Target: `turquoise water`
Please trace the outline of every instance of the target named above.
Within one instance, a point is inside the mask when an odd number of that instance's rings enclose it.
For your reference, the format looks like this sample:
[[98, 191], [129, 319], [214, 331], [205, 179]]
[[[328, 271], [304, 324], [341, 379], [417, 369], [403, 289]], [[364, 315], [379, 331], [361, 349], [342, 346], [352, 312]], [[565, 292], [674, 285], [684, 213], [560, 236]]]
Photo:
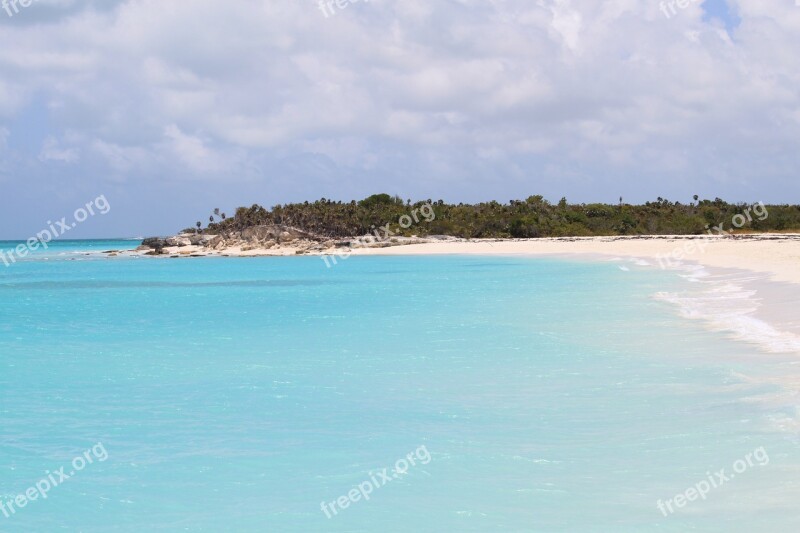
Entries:
[[[621, 262], [479, 257], [353, 257], [328, 270], [320, 258], [105, 259], [77, 252], [136, 246], [136, 242], [63, 243], [0, 271], [0, 502], [11, 501], [51, 473], [100, 443], [107, 454], [12, 515], [0, 515], [0, 531], [131, 531], [353, 531], [510, 531], [797, 531], [800, 453], [791, 404], [763, 400], [787, 393], [780, 385], [755, 378], [793, 368], [789, 356], [765, 356], [755, 348], [683, 318], [655, 293], [686, 288], [687, 282], [673, 273]], [[656, 501], [670, 499], [759, 448], [768, 454], [769, 464], [755, 464], [706, 496], [664, 517]], [[406, 456], [424, 449], [407, 472], [328, 518], [320, 503], [333, 502]]]

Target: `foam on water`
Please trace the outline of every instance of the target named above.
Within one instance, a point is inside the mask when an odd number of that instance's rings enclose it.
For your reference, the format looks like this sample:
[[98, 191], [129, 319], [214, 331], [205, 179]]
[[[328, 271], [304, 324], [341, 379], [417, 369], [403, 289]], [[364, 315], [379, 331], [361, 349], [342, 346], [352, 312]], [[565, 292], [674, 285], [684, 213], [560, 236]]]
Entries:
[[728, 333], [735, 339], [755, 344], [765, 351], [771, 353], [790, 353], [800, 355], [800, 334], [793, 331], [782, 329], [764, 319], [757, 316], [764, 304], [763, 299], [756, 287], [756, 283], [764, 283], [763, 277], [742, 273], [719, 273], [713, 274], [707, 269], [698, 265], [686, 265], [678, 267], [687, 272], [680, 275], [695, 286], [679, 291], [655, 293], [656, 298], [677, 306], [682, 317], [702, 321], [713, 330]]

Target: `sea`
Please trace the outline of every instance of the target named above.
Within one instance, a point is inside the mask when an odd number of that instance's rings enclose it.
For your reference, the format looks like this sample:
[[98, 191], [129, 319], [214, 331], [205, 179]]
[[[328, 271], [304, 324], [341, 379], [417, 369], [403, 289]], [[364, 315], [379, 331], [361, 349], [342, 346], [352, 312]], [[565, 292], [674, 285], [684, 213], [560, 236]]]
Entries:
[[[708, 270], [693, 265], [666, 271], [646, 260], [611, 257], [439, 256], [351, 257], [329, 267], [318, 257], [207, 258], [107, 257], [104, 251], [136, 248], [139, 240], [60, 241], [0, 267], [0, 532], [800, 532], [800, 445], [798, 419], [800, 380], [797, 292], [745, 272]], [[20, 243], [0, 242], [7, 253]]]

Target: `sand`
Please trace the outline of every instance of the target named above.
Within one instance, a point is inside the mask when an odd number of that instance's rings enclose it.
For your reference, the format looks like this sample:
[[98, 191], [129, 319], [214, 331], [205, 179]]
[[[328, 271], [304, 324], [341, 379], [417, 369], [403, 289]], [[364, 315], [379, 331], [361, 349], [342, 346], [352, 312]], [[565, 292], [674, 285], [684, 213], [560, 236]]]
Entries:
[[[179, 248], [165, 248], [168, 257], [209, 256], [252, 257], [256, 256], [335, 255], [343, 253], [355, 255], [440, 255], [449, 254], [472, 255], [520, 255], [533, 256], [554, 255], [567, 256], [571, 255], [642, 258], [648, 259], [658, 267], [669, 268], [688, 263], [697, 263], [707, 267], [746, 270], [764, 274], [768, 280], [800, 284], [800, 234], [760, 234], [741, 236], [646, 236], [624, 237], [580, 237], [533, 239], [435, 239], [419, 244], [404, 244], [400, 242], [379, 242], [375, 247], [358, 247], [351, 249], [330, 249], [323, 252], [308, 252], [290, 244], [265, 248], [242, 249], [238, 246], [217, 250], [210, 250], [194, 246]], [[127, 252], [138, 255], [144, 252]]]
[[800, 284], [800, 235], [796, 234], [753, 236], [745, 239], [725, 237], [693, 238], [679, 237], [640, 238], [612, 237], [562, 238], [522, 240], [483, 240], [452, 242], [438, 242], [383, 248], [353, 249], [353, 255], [412, 255], [463, 254], [486, 255], [553, 255], [588, 254], [649, 259], [662, 268], [669, 268], [679, 263], [694, 262], [708, 267], [742, 269], [765, 274], [769, 280]]

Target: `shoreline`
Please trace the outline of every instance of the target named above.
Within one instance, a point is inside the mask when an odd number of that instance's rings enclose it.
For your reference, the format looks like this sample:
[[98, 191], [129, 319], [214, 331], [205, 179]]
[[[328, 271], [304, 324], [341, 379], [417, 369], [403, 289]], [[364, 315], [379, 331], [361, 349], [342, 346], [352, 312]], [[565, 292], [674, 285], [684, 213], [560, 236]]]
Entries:
[[768, 276], [771, 281], [791, 283], [800, 286], [800, 234], [766, 234], [731, 237], [674, 236], [618, 237], [577, 237], [522, 240], [499, 240], [431, 243], [406, 245], [401, 247], [353, 249], [353, 255], [460, 255], [557, 256], [594, 255], [608, 257], [622, 257], [632, 259], [648, 259], [655, 262], [654, 267], [670, 271], [689, 263], [695, 263], [705, 267], [744, 270]]
[[[645, 236], [561, 237], [533, 239], [465, 239], [450, 237], [427, 237], [395, 238], [366, 246], [344, 247], [317, 247], [310, 249], [306, 246], [289, 243], [266, 246], [234, 246], [218, 249], [211, 249], [200, 246], [166, 247], [160, 258], [199, 257], [232, 257], [327, 256], [335, 258], [334, 264], [344, 261], [351, 256], [384, 255], [454, 255], [559, 256], [592, 255], [646, 259], [655, 261], [655, 266], [664, 270], [694, 262], [705, 267], [739, 269], [767, 275], [770, 280], [800, 285], [800, 234], [792, 233], [782, 234], [768, 233], [764, 234], [739, 234], [731, 236], [671, 236], [667, 235]], [[147, 255], [144, 250], [126, 251], [106, 251], [110, 255]]]
[[156, 257], [206, 257], [319, 256], [322, 268], [335, 268], [352, 256], [432, 256], [441, 255], [525, 257], [545, 257], [620, 262], [620, 269], [625, 271], [634, 268], [661, 269], [691, 281], [692, 292], [660, 293], [655, 296], [675, 307], [675, 311], [688, 319], [699, 319], [709, 329], [756, 346], [773, 355], [793, 353], [800, 356], [800, 321], [793, 320], [795, 304], [800, 298], [800, 234], [742, 234], [731, 236], [642, 236], [564, 237], [533, 239], [493, 239], [471, 240], [447, 237], [393, 239], [353, 248], [318, 247], [312, 250], [287, 243], [266, 248], [237, 246], [213, 251], [194, 246], [188, 248], [164, 248], [165, 254]]
[[781, 235], [771, 234], [742, 238], [710, 237], [701, 250], [695, 241], [695, 250], [677, 259], [667, 256], [677, 249], [686, 252], [686, 245], [697, 240], [690, 237], [674, 236], [659, 238], [632, 238], [609, 237], [554, 239], [514, 242], [480, 242], [423, 244], [394, 248], [354, 250], [354, 254], [363, 256], [440, 255], [474, 255], [520, 257], [546, 257], [627, 263], [631, 266], [619, 265], [622, 270], [633, 268], [661, 269], [665, 272], [672, 272], [690, 282], [686, 289], [677, 293], [659, 293], [657, 298], [674, 306], [677, 313], [690, 320], [699, 320], [708, 329], [752, 345], [772, 356], [800, 355], [800, 322], [796, 314], [796, 302], [800, 300], [800, 234]]

